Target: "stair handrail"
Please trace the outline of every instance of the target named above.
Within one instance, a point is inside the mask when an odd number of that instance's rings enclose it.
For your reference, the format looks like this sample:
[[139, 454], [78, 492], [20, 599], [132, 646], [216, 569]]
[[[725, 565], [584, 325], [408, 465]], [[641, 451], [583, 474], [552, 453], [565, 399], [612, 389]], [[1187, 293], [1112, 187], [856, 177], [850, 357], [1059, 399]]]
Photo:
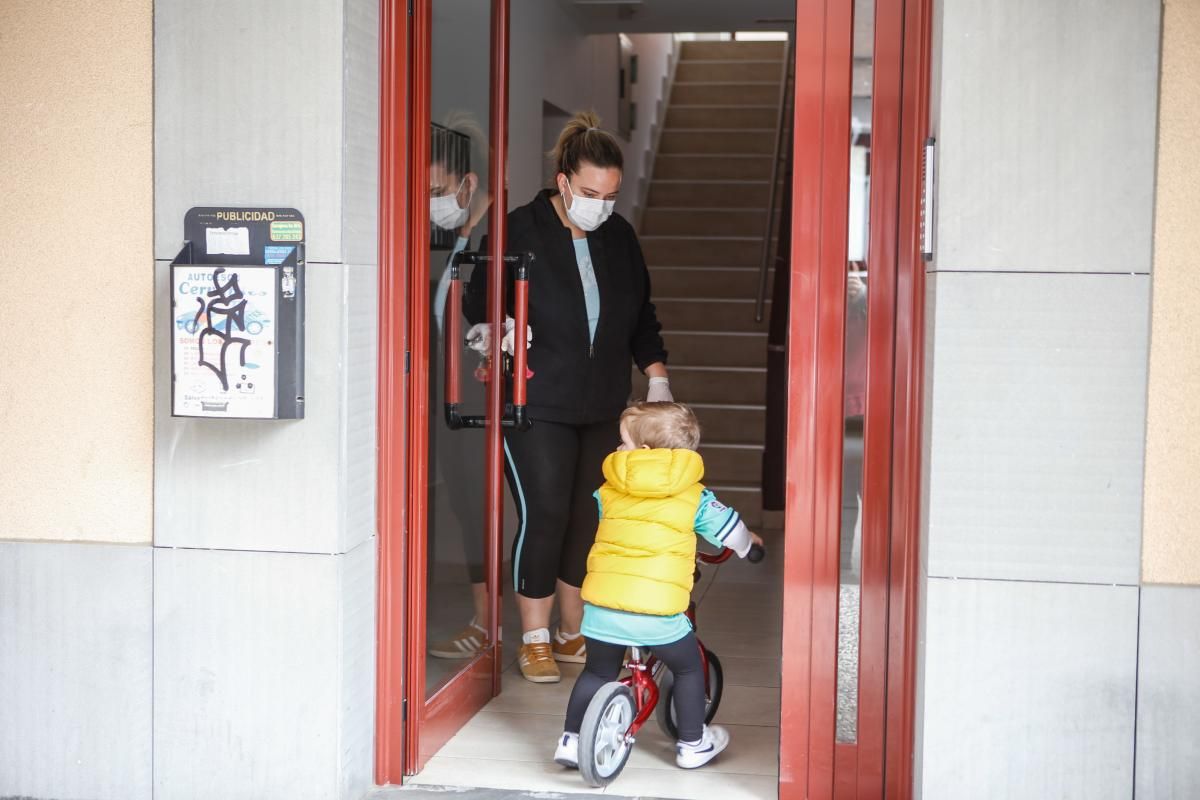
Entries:
[[755, 322], [762, 322], [764, 317], [768, 270], [771, 256], [771, 237], [775, 220], [775, 213], [778, 200], [778, 188], [779, 168], [782, 155], [781, 150], [784, 142], [783, 129], [786, 121], [788, 80], [793, 54], [794, 28], [788, 34], [782, 67], [778, 103], [779, 115], [775, 132], [774, 156], [771, 169], [770, 199], [765, 222], [755, 314]]

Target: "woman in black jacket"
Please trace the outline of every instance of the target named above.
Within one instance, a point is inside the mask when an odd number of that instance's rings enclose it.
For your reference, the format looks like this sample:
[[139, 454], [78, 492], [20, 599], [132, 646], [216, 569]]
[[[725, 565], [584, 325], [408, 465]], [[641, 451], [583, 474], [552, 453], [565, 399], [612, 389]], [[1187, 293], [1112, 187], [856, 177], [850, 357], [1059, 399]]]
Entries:
[[[557, 682], [561, 678], [555, 661], [585, 662], [585, 643], [579, 633], [583, 607], [579, 592], [597, 525], [597, 506], [592, 494], [603, 481], [601, 462], [620, 442], [618, 419], [631, 394], [631, 364], [635, 364], [650, 378], [648, 401], [671, 401], [665, 351], [650, 294], [649, 276], [635, 232], [626, 220], [612, 212], [622, 179], [623, 155], [613, 135], [600, 129], [596, 114], [580, 113], [564, 129], [552, 154], [557, 168], [556, 185], [507, 215], [507, 251], [534, 253], [529, 276], [529, 328], [536, 341], [529, 351], [528, 413], [534, 424], [525, 432], [505, 430], [507, 474], [521, 522], [512, 553], [512, 567], [523, 631], [519, 660], [523, 675], [533, 682]], [[467, 290], [464, 308], [479, 350], [486, 351], [486, 270], [476, 269]], [[549, 626], [555, 594], [559, 598], [560, 624], [552, 641]]]

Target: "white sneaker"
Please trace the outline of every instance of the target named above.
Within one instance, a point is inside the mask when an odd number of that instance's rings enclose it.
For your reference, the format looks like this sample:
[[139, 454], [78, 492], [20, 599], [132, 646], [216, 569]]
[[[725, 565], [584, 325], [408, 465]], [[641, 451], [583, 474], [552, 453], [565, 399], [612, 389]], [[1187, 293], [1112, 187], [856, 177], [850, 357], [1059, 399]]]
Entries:
[[724, 727], [714, 725], [705, 727], [703, 736], [698, 744], [677, 743], [677, 751], [676, 762], [679, 767], [686, 769], [692, 769], [700, 767], [706, 764], [727, 748], [730, 741], [730, 735]]
[[576, 733], [570, 733], [564, 732], [559, 739], [554, 758], [555, 762], [565, 767], [576, 769], [578, 768], [578, 749], [579, 735]]

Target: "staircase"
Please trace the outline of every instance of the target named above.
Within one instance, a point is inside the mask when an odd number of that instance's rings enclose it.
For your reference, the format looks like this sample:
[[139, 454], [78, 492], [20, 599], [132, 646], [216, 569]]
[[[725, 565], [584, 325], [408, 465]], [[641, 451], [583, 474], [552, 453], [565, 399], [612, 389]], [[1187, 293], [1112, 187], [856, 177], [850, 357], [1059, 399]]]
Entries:
[[702, 425], [706, 483], [725, 503], [737, 507], [749, 526], [762, 523], [760, 481], [765, 421], [767, 314], [762, 323], [755, 323], [755, 302], [770, 189], [784, 42], [683, 42], [639, 235], [651, 275], [653, 296], [666, 340], [673, 394], [694, 408]]

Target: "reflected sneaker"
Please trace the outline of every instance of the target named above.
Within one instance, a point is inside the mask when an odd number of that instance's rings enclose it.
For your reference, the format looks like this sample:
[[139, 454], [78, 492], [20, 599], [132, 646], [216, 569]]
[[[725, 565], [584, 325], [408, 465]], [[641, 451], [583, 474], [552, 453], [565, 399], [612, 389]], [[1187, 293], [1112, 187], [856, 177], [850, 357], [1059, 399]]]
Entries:
[[578, 747], [579, 735], [576, 733], [563, 732], [559, 739], [554, 758], [555, 762], [565, 767], [576, 769], [578, 768]]
[[551, 644], [539, 642], [521, 645], [518, 656], [518, 663], [523, 676], [529, 681], [537, 683], [558, 683], [562, 678], [551, 652]]
[[572, 663], [586, 663], [586, 643], [582, 634], [577, 634], [573, 637], [567, 638], [560, 631], [555, 634], [553, 642], [553, 656], [556, 661]]
[[429, 644], [429, 654], [435, 657], [445, 659], [465, 659], [472, 658], [488, 646], [487, 631], [478, 625], [474, 619], [465, 628], [447, 639]]
[[685, 743], [681, 741], [677, 743], [677, 751], [676, 762], [679, 767], [686, 769], [692, 769], [700, 767], [708, 763], [728, 746], [730, 737], [726, 729], [720, 726], [705, 726], [704, 733], [701, 740], [697, 743]]

